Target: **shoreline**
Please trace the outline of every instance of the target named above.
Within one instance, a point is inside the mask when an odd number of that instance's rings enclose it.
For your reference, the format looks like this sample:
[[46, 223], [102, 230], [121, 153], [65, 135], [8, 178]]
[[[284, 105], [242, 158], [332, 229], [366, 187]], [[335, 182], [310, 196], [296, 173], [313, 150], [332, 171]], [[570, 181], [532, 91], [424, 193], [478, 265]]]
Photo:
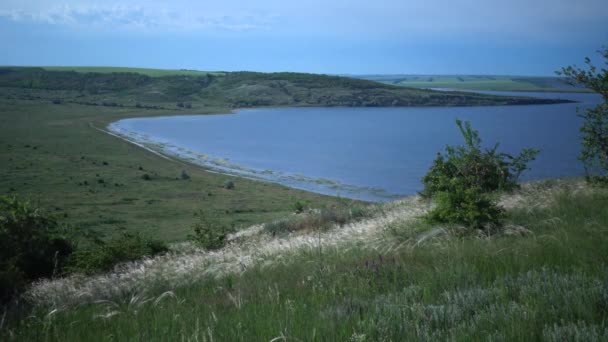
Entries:
[[[206, 172], [233, 177], [243, 178], [249, 180], [274, 184], [312, 193], [334, 197], [372, 203], [390, 202], [402, 199], [416, 194], [391, 194], [380, 188], [362, 187], [345, 184], [327, 178], [314, 178], [303, 175], [286, 173], [269, 170], [258, 170], [227, 162], [225, 159], [212, 157], [174, 145], [153, 140], [148, 138], [138, 137], [137, 133], [127, 134], [110, 127], [122, 120], [136, 118], [124, 118], [107, 124], [107, 129], [102, 129], [90, 123], [90, 127], [107, 134], [140, 148], [164, 159], [182, 165], [187, 165], [200, 168]], [[235, 114], [244, 109], [237, 109], [230, 114]], [[200, 116], [195, 114], [180, 115], [181, 116]], [[224, 115], [222, 112], [216, 115]], [[213, 114], [200, 114], [204, 115], [215, 115]]]
[[[131, 116], [119, 117], [103, 121], [104, 129], [97, 127], [90, 123], [93, 128], [141, 148], [155, 155], [178, 164], [198, 167], [207, 172], [269, 183], [277, 184], [291, 188], [334, 197], [345, 197], [358, 200], [377, 202], [384, 202], [402, 198], [409, 194], [395, 194], [379, 188], [342, 184], [341, 182], [330, 179], [310, 177], [300, 174], [269, 170], [257, 169], [233, 163], [221, 156], [210, 156], [204, 153], [187, 149], [169, 142], [156, 139], [147, 135], [143, 135], [127, 128], [120, 128], [119, 123], [124, 120], [134, 120], [150, 118], [189, 117], [197, 117], [211, 115], [239, 114], [245, 111], [252, 111], [269, 109], [269, 107], [248, 107], [246, 108], [235, 108], [206, 113], [165, 113], [148, 116]], [[572, 100], [528, 97], [536, 100], [540, 103], [548, 104], [577, 102]], [[271, 109], [309, 107], [307, 106], [270, 106]], [[368, 107], [346, 107], [353, 110], [364, 109]], [[454, 91], [450, 89], [437, 89], [436, 92]], [[427, 106], [409, 106], [406, 108], [427, 108]], [[504, 104], [503, 106], [513, 106], [522, 104]]]

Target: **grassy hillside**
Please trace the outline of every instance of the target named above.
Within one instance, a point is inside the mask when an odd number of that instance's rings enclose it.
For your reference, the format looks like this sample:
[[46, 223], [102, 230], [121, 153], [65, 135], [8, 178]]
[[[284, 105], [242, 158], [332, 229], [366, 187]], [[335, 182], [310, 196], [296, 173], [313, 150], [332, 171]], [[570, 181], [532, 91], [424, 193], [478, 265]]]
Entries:
[[560, 100], [537, 99], [517, 97], [506, 97], [454, 92], [439, 92], [401, 87], [365, 80], [334, 76], [294, 73], [269, 73], [235, 72], [222, 74], [180, 75], [153, 77], [138, 73], [84, 73], [72, 71], [50, 71], [40, 68], [0, 68], [0, 87], [13, 92], [12, 96], [19, 98], [43, 98], [55, 100], [55, 102], [91, 105], [123, 106], [143, 108], [174, 108], [178, 103], [201, 107], [215, 107], [234, 108], [268, 106], [447, 106], [536, 104], [564, 102]]
[[548, 92], [588, 92], [588, 89], [572, 86], [566, 83], [563, 79], [556, 77], [502, 76], [482, 75], [478, 76], [458, 75], [362, 75], [357, 77], [393, 85], [417, 88], [441, 88], [471, 90], [515, 91]]
[[[220, 218], [226, 224], [240, 227], [282, 216], [292, 211], [292, 204], [297, 200], [308, 200], [320, 206], [334, 203], [334, 199], [276, 185], [234, 178], [206, 172], [199, 167], [164, 159], [98, 130], [113, 120], [130, 117], [187, 113], [186, 109], [176, 110], [146, 110], [134, 108], [68, 104], [54, 105], [35, 96], [30, 100], [7, 98], [5, 93], [0, 98], [0, 193], [30, 198], [61, 217], [63, 221], [81, 229], [98, 231], [110, 234], [121, 228], [139, 232], [168, 241], [182, 240], [190, 234], [195, 212], [202, 210]], [[196, 113], [227, 111], [225, 108], [197, 108]], [[223, 189], [223, 184], [230, 178], [236, 185], [234, 190]], [[191, 177], [187, 180], [181, 180], [182, 169]], [[47, 91], [39, 91], [40, 97], [48, 96]], [[147, 173], [149, 180], [142, 179]]]
[[163, 69], [143, 68], [121, 67], [96, 67], [88, 66], [90, 67], [53, 66], [51, 67], [47, 66], [42, 68], [49, 71], [73, 71], [81, 73], [137, 73], [152, 77], [173, 76], [203, 76], [211, 74], [212, 75], [223, 75], [223, 72], [213, 72], [182, 69]]
[[608, 339], [608, 254], [601, 252], [608, 249], [608, 194], [606, 190], [588, 188], [583, 182], [551, 182], [526, 185], [521, 191], [503, 197], [502, 204], [507, 208], [508, 222], [505, 230], [493, 237], [461, 235], [457, 227], [431, 227], [417, 220], [429, 207], [415, 198], [378, 208], [377, 217], [357, 224], [301, 235], [271, 237], [267, 233], [251, 230], [249, 234], [234, 238], [230, 246], [220, 253], [186, 250], [148, 262], [130, 265], [115, 273], [84, 279], [77, 278], [51, 281], [37, 285], [29, 293], [35, 312], [22, 320], [9, 319], [0, 332], [8, 340], [190, 340], [211, 341], [328, 340], [351, 341], [407, 340], [430, 341], [446, 340], [471, 341], [602, 341]]
[[[237, 73], [153, 77], [137, 73], [95, 73], [6, 68], [0, 71], [0, 192], [30, 198], [76, 228], [112, 235], [123, 229], [174, 242], [171, 253], [118, 266], [113, 272], [88, 276], [78, 275], [41, 281], [29, 288], [19, 305], [0, 314], [0, 341], [144, 340], [259, 341], [276, 340], [339, 340], [362, 341], [393, 340], [499, 340], [598, 341], [608, 339], [608, 256], [600, 251], [608, 250], [608, 192], [578, 181], [550, 182], [527, 185], [517, 193], [504, 195], [501, 202], [507, 210], [506, 228], [494, 236], [464, 234], [461, 227], [431, 226], [419, 220], [429, 209], [429, 204], [415, 197], [387, 205], [343, 207], [350, 202], [279, 186], [210, 173], [181, 161], [162, 158], [102, 132], [107, 123], [126, 117], [227, 112], [234, 107], [284, 105], [452, 105], [537, 103], [532, 99], [435, 92], [384, 85], [369, 81], [320, 75]], [[225, 248], [210, 252], [184, 241], [199, 209], [235, 228]], [[342, 208], [293, 215], [295, 201], [307, 202], [311, 207]], [[235, 189], [223, 188], [225, 180], [233, 180]], [[341, 226], [328, 226], [330, 221], [349, 222]], [[301, 229], [292, 233], [284, 232], [294, 227]]]

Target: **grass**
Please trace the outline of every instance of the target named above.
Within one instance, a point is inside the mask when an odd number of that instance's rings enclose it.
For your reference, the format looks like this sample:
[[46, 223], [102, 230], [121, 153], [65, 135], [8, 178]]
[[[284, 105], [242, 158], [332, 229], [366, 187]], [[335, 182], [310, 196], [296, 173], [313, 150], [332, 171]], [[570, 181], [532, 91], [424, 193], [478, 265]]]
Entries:
[[[340, 78], [298, 74], [232, 73], [206, 79], [212, 85], [204, 89], [190, 87], [191, 78], [119, 79], [90, 77], [116, 89], [37, 88], [32, 81], [29, 87], [0, 87], [0, 191], [33, 199], [77, 228], [117, 235], [121, 227], [167, 241], [181, 241], [193, 231], [194, 213], [201, 209], [219, 218], [221, 224], [241, 228], [259, 224], [232, 234], [225, 249], [207, 252], [183, 243], [174, 244], [174, 253], [121, 265], [106, 274], [55, 279], [35, 284], [18, 310], [0, 313], [0, 340], [288, 340], [534, 340], [606, 340], [608, 303], [606, 276], [608, 256], [597, 251], [607, 250], [608, 198], [606, 191], [557, 184], [508, 198], [509, 225], [504, 234], [491, 237], [462, 236], [456, 227], [432, 227], [416, 220], [429, 208], [413, 200], [390, 204], [370, 218], [367, 214], [327, 215], [285, 226], [287, 231], [300, 230], [297, 234], [265, 234], [263, 224], [291, 214], [295, 201], [327, 208], [341, 204], [339, 200], [275, 185], [209, 173], [184, 162], [164, 159], [100, 131], [110, 122], [126, 117], [225, 112], [233, 106], [272, 105], [375, 105], [373, 101], [397, 94], [420, 104], [454, 104], [455, 97], [470, 104], [463, 95], [450, 95], [384, 86]], [[501, 104], [504, 99], [482, 97], [472, 99]], [[191, 102], [192, 108], [176, 107], [175, 100]], [[150, 82], [140, 88], [129, 88], [132, 82]], [[329, 229], [330, 222], [342, 223], [340, 228]], [[313, 225], [326, 226], [308, 235]], [[229, 180], [235, 184], [233, 190], [223, 187]]]
[[152, 77], [175, 76], [195, 76], [216, 75], [223, 75], [223, 72], [215, 72], [181, 69], [164, 69], [144, 68], [122, 67], [78, 66], [79, 67], [69, 66], [46, 66], [42, 68], [51, 71], [75, 71], [81, 73], [114, 73], [121, 72], [138, 73]]
[[362, 78], [400, 86], [418, 88], [441, 88], [471, 90], [500, 91], [554, 92], [590, 92], [590, 90], [583, 88], [573, 87], [562, 81], [556, 77], [537, 77], [515, 76], [496, 76], [434, 75], [371, 75], [369, 76], [359, 76]]
[[[120, 227], [166, 241], [180, 241], [193, 232], [191, 226], [195, 220], [194, 213], [202, 209], [212, 213], [229, 226], [242, 227], [275, 219], [291, 213], [291, 204], [297, 200], [308, 200], [320, 206], [336, 203], [332, 198], [271, 184], [240, 179], [206, 172], [199, 167], [180, 162], [163, 159], [140, 148], [97, 130], [112, 121], [127, 117], [162, 115], [172, 115], [183, 112], [175, 110], [144, 110], [133, 108], [85, 106], [73, 104], [51, 105], [43, 99], [37, 98], [30, 100], [10, 99], [0, 96], [0, 193], [13, 194], [39, 202], [41, 206], [60, 216], [61, 221], [80, 229], [92, 230], [110, 234]], [[199, 108], [196, 113], [228, 111], [224, 108]], [[236, 188], [229, 190], [222, 187], [227, 180], [234, 182]], [[181, 176], [183, 169], [191, 178], [184, 180]], [[141, 177], [146, 174], [150, 175], [149, 181]]]
[[364, 206], [351, 203], [339, 203], [341, 205], [311, 210], [270, 222], [264, 224], [264, 230], [269, 233], [275, 235], [285, 234], [297, 232], [312, 232], [320, 230], [326, 230], [336, 225], [344, 225], [356, 221], [372, 217], [378, 209], [370, 205]]
[[[494, 340], [600, 341], [608, 338], [608, 286], [606, 282], [608, 255], [602, 252], [608, 249], [608, 191], [568, 184], [542, 185], [526, 193], [509, 197], [509, 221], [505, 233], [491, 237], [461, 237], [451, 234], [438, 235], [421, 243], [395, 244], [402, 239], [411, 240], [403, 231], [412, 226], [403, 220], [388, 230], [378, 230], [378, 238], [338, 247], [306, 248], [288, 253], [272, 262], [255, 264], [243, 271], [214, 277], [191, 277], [192, 282], [172, 287], [167, 282], [145, 283], [146, 288], [123, 293], [99, 302], [72, 306], [37, 306], [30, 315], [19, 321], [8, 321], [2, 329], [6, 340], [164, 340], [168, 339], [256, 341], [281, 340], [336, 340], [353, 341], [408, 340], [434, 341], [439, 340], [469, 341]], [[414, 230], [425, 230], [413, 220]]]
[[402, 87], [367, 80], [317, 74], [234, 72], [220, 74], [180, 75], [153, 77], [137, 73], [91, 73], [63, 71], [51, 71], [40, 68], [0, 68], [0, 85], [10, 98], [27, 99], [44, 98], [59, 105], [66, 103], [94, 106], [125, 107], [136, 107], [140, 109], [179, 109], [220, 107], [229, 108], [276, 106], [344, 106], [367, 107], [414, 106], [457, 106], [490, 105], [537, 104], [564, 103], [563, 100], [488, 95], [471, 93], [442, 92]]

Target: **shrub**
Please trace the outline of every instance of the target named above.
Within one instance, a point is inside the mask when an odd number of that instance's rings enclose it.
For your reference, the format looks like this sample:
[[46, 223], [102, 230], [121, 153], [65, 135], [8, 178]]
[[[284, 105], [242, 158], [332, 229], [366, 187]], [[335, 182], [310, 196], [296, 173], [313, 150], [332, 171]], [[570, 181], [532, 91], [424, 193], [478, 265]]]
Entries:
[[483, 192], [480, 188], [474, 187], [466, 187], [463, 183], [456, 180], [449, 191], [443, 191], [436, 194], [435, 198], [436, 206], [426, 217], [427, 222], [435, 222], [461, 224], [467, 227], [479, 229], [484, 229], [493, 226], [498, 226], [503, 216], [503, 209], [499, 208], [489, 194]]
[[525, 149], [516, 157], [506, 153], [497, 153], [498, 143], [491, 149], [482, 150], [478, 132], [472, 129], [470, 123], [456, 120], [457, 125], [467, 145], [457, 147], [447, 146], [445, 155], [439, 153], [429, 171], [422, 179], [424, 187], [422, 195], [426, 197], [432, 197], [439, 192], [449, 191], [452, 186], [452, 179], [458, 179], [467, 188], [478, 188], [483, 192], [489, 192], [501, 190], [512, 190], [518, 186], [518, 180], [522, 172], [528, 169], [527, 164], [534, 160], [539, 151], [534, 149]]
[[223, 183], [223, 187], [226, 189], [231, 190], [235, 188], [235, 185], [233, 181], [229, 180], [228, 180]]
[[188, 173], [184, 170], [182, 170], [181, 173], [180, 177], [182, 180], [186, 180], [190, 179], [190, 177]]
[[76, 250], [70, 258], [68, 268], [69, 272], [78, 272], [87, 274], [91, 274], [110, 270], [119, 263], [137, 260], [147, 256], [152, 256], [169, 251], [167, 245], [161, 241], [145, 238], [137, 233], [122, 232], [119, 236], [106, 241], [96, 238], [90, 246]]
[[426, 217], [427, 221], [439, 223], [460, 224], [473, 228], [483, 229], [500, 224], [503, 211], [496, 204], [492, 197], [491, 192], [515, 189], [518, 185], [517, 181], [522, 172], [528, 169], [527, 164], [535, 158], [539, 151], [534, 149], [525, 149], [516, 157], [509, 154], [497, 152], [498, 144], [490, 149], [482, 150], [478, 132], [472, 129], [469, 122], [464, 123], [457, 119], [456, 123], [464, 138], [466, 146], [446, 147], [446, 155], [439, 153], [429, 171], [423, 178], [424, 189], [422, 193], [424, 197], [436, 199], [436, 206]]
[[[558, 74], [567, 76], [571, 84], [575, 84], [582, 85], [594, 91], [602, 96], [603, 102], [592, 108], [587, 109], [578, 115], [583, 119], [583, 123], [580, 129], [582, 140], [582, 149], [579, 159], [584, 163], [587, 176], [587, 180], [593, 183], [608, 185], [608, 69], [602, 67], [601, 72], [597, 72], [597, 68], [592, 64], [590, 59], [586, 57], [585, 62], [588, 66], [587, 70], [571, 66], [562, 69]], [[598, 51], [608, 65], [608, 47], [604, 47], [602, 51]]]
[[28, 283], [43, 277], [49, 277], [61, 273], [66, 260], [73, 250], [72, 244], [63, 236], [64, 232], [53, 217], [45, 215], [42, 211], [25, 201], [21, 201], [14, 197], [0, 197], [0, 303], [4, 303], [12, 297], [22, 291]]
[[292, 207], [295, 213], [300, 213], [304, 212], [305, 209], [308, 204], [306, 201], [302, 201], [298, 200], [293, 203]]
[[142, 179], [147, 181], [151, 180], [151, 179], [150, 175], [146, 173], [147, 174], [143, 174], [141, 177]]
[[225, 245], [227, 236], [229, 229], [214, 217], [204, 211], [200, 211], [197, 215], [199, 220], [193, 226], [194, 235], [192, 237], [193, 240], [207, 250], [213, 250], [222, 248]]

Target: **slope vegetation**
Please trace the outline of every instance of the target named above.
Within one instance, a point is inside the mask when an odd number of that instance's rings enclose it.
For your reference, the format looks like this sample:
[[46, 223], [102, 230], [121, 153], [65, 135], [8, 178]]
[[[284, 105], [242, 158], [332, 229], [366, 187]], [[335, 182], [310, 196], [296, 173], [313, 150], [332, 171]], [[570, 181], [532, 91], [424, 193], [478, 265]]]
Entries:
[[153, 77], [140, 73], [127, 72], [107, 73], [86, 73], [71, 71], [51, 71], [41, 68], [1, 68], [0, 73], [0, 87], [21, 89], [23, 96], [40, 96], [40, 89], [47, 92], [44, 96], [60, 101], [91, 105], [134, 106], [141, 108], [152, 108], [185, 103], [229, 108], [263, 106], [448, 106], [537, 104], [566, 102], [562, 100], [538, 99], [519, 97], [504, 97], [468, 93], [444, 92], [400, 87], [366, 80], [324, 75], [296, 73], [266, 73], [242, 72], [195, 74], [181, 74]]
[[341, 340], [362, 341], [393, 340], [497, 340], [600, 341], [608, 338], [608, 285], [606, 281], [607, 255], [599, 252], [608, 249], [608, 214], [605, 210], [608, 194], [605, 189], [594, 189], [579, 181], [553, 181], [527, 185], [517, 192], [503, 196], [501, 203], [508, 211], [509, 222], [501, 233], [490, 236], [462, 235], [458, 227], [427, 226], [417, 219], [429, 206], [416, 197], [377, 208], [376, 217], [323, 231], [316, 231], [271, 237], [258, 226], [232, 236], [230, 245], [218, 252], [208, 252], [181, 245], [172, 254], [119, 267], [113, 272], [91, 278], [77, 277], [42, 282], [30, 288], [29, 299], [36, 309], [28, 319], [12, 321], [2, 329], [6, 336], [26, 340], [71, 340], [113, 338], [123, 340], [160, 340], [180, 338], [186, 340]]

